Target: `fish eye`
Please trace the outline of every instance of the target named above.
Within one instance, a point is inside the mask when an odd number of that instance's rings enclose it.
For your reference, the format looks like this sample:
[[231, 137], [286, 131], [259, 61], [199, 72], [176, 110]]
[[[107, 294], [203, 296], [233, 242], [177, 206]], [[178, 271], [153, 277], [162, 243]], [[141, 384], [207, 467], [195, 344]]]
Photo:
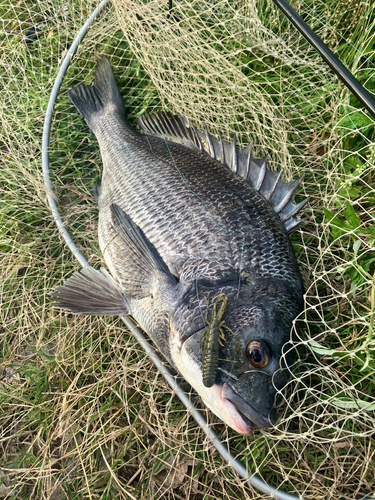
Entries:
[[261, 368], [267, 366], [270, 360], [270, 350], [265, 342], [261, 340], [253, 340], [249, 342], [246, 348], [246, 354], [249, 361], [254, 367]]

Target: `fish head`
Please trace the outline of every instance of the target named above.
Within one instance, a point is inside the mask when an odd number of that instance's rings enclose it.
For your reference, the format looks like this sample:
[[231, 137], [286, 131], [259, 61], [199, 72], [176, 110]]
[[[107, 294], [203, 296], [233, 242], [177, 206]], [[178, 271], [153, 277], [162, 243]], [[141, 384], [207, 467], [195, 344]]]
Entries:
[[[181, 343], [178, 353], [172, 348], [172, 355], [178, 369], [187, 381], [195, 388], [211, 411], [240, 434], [249, 435], [253, 433], [254, 426], [265, 428], [273, 426], [276, 420], [274, 405], [277, 392], [283, 388], [288, 380], [288, 368], [295, 356], [291, 331], [293, 320], [301, 308], [301, 301], [292, 296], [273, 295], [248, 293], [246, 289], [240, 293], [233, 287], [225, 287], [208, 294], [209, 298], [203, 303], [201, 298], [194, 299], [200, 303], [195, 309], [196, 316], [191, 316], [188, 325], [189, 333]], [[205, 355], [209, 357], [211, 346], [206, 353], [202, 338], [207, 332], [207, 327], [212, 321], [215, 307], [207, 306], [217, 303], [216, 314], [220, 304], [219, 297], [224, 296], [228, 298], [228, 306], [220, 321], [221, 344], [218, 348], [218, 361], [213, 365], [214, 375], [214, 382], [209, 388], [204, 384], [202, 370]]]
[[284, 315], [269, 303], [266, 308], [264, 304], [238, 307], [230, 314], [226, 322], [232, 333], [228, 332], [228, 342], [222, 349], [222, 363], [218, 369], [216, 380], [217, 384], [222, 387], [221, 398], [228, 408], [239, 433], [252, 434], [254, 424], [261, 429], [273, 426], [276, 421], [276, 411], [274, 407], [277, 392], [283, 388], [287, 382], [289, 377], [288, 366], [292, 363], [295, 353], [290, 335], [293, 317], [289, 321], [285, 321]]

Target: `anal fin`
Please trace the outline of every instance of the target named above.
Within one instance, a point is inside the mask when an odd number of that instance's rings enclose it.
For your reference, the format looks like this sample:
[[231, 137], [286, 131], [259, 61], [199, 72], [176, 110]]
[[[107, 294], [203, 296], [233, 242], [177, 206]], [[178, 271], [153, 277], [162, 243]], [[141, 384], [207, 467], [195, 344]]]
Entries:
[[75, 314], [86, 315], [96, 315], [107, 316], [128, 314], [129, 310], [125, 300], [107, 271], [103, 267], [98, 271], [91, 267], [85, 267], [80, 272], [76, 272], [61, 285], [57, 286], [50, 294], [53, 298], [53, 309], [65, 309]]

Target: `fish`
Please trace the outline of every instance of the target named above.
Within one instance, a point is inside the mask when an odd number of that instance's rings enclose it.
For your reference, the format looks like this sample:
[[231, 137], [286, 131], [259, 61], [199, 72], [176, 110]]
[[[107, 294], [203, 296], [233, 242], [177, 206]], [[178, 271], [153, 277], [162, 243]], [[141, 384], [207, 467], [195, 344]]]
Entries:
[[167, 361], [198, 393], [207, 407], [226, 424], [240, 434], [251, 435], [255, 428], [272, 427], [276, 422], [275, 402], [277, 393], [288, 381], [289, 367], [295, 356], [291, 331], [294, 319], [304, 308], [304, 285], [289, 236], [303, 221], [294, 218], [308, 202], [308, 198], [295, 205], [293, 198], [302, 178], [286, 183], [281, 178], [282, 172], [274, 172], [267, 168], [267, 157], [255, 158], [251, 153], [251, 144], [241, 150], [236, 147], [236, 136], [230, 144], [204, 130], [198, 130], [187, 118], [167, 112], [145, 114], [138, 118], [139, 130], [129, 124], [124, 105], [109, 61], [103, 57], [98, 61], [92, 85], [77, 85], [68, 91], [69, 98], [81, 114], [98, 141], [103, 167], [101, 182], [95, 191], [99, 211], [98, 230], [99, 245], [107, 269], [87, 266], [53, 289], [53, 307], [84, 315], [131, 315], [147, 334]]

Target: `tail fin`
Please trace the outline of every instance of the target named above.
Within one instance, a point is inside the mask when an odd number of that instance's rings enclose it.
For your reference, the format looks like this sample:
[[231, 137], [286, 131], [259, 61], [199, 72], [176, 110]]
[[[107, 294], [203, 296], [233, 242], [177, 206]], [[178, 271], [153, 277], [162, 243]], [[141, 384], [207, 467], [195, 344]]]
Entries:
[[95, 123], [100, 116], [110, 104], [112, 112], [116, 112], [124, 118], [126, 117], [124, 105], [117, 86], [109, 61], [104, 56], [98, 61], [93, 84], [89, 86], [81, 85], [72, 88], [68, 91], [68, 95], [75, 106], [82, 115], [90, 128], [94, 132]]

